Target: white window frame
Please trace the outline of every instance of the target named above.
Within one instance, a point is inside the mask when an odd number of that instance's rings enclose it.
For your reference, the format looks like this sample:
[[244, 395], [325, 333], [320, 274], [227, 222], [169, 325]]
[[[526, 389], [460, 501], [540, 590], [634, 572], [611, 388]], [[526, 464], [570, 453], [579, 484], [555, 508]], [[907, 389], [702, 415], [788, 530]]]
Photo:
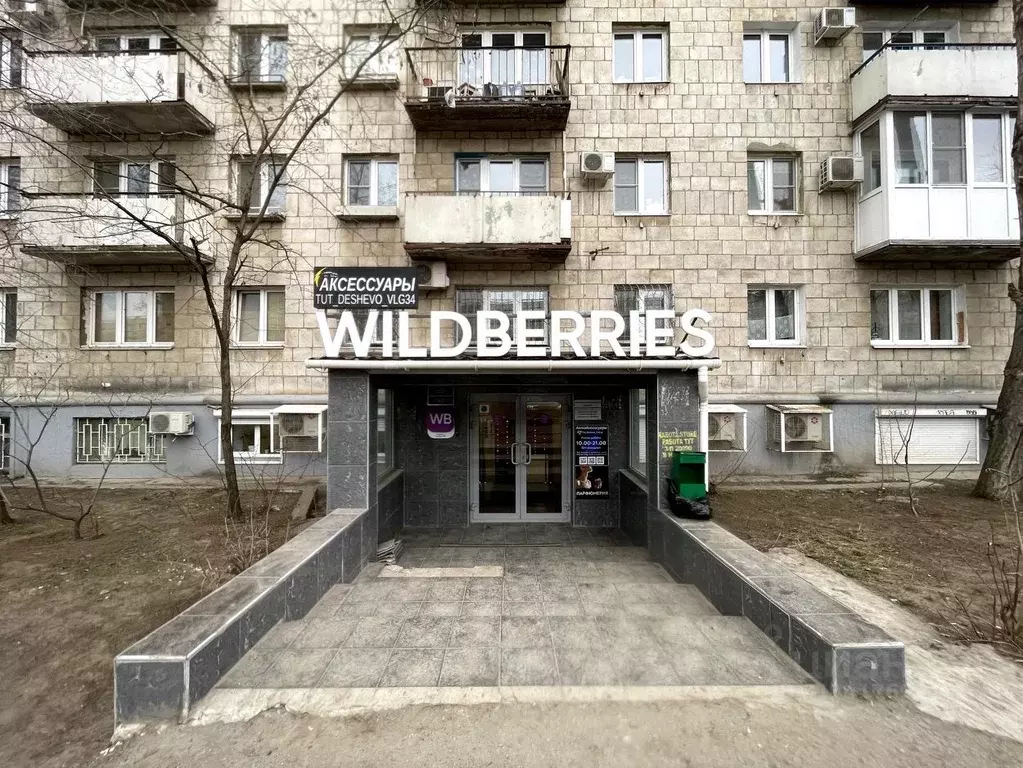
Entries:
[[[789, 25], [768, 26], [746, 25], [743, 31], [743, 81], [748, 84], [790, 84], [800, 82], [800, 36], [797, 23]], [[785, 36], [787, 40], [788, 73], [786, 79], [776, 79], [771, 71], [770, 52], [770, 38]], [[746, 38], [759, 37], [760, 59], [760, 80], [747, 80], [745, 74], [745, 44]]]
[[[503, 96], [524, 95], [523, 87], [528, 86], [547, 88], [551, 85], [551, 63], [548, 59], [550, 44], [550, 30], [546, 27], [520, 27], [513, 29], [459, 29], [457, 38], [458, 44], [462, 49], [455, 69], [456, 81], [460, 86], [464, 81], [475, 87], [482, 87], [487, 84], [496, 85], [499, 90], [504, 89]], [[527, 34], [544, 35], [543, 82], [535, 83], [524, 83], [525, 75], [523, 37]], [[496, 82], [493, 74], [494, 51], [508, 50], [493, 47], [493, 38], [494, 34], [501, 35], [514, 34], [514, 78], [509, 82]], [[464, 37], [478, 34], [481, 39], [481, 45], [479, 49], [465, 48]], [[466, 50], [480, 50], [477, 62], [472, 62]]]
[[[252, 286], [240, 286], [235, 289], [232, 301], [232, 345], [241, 348], [280, 347], [285, 346], [286, 338], [279, 341], [267, 340], [268, 322], [268, 293], [279, 293], [284, 296], [286, 317], [286, 305], [287, 297], [285, 288], [277, 286], [262, 287]], [[240, 340], [241, 325], [241, 300], [242, 294], [258, 293], [260, 297], [258, 337], [257, 341], [244, 341]], [[286, 337], [286, 326], [284, 332]]]
[[[670, 157], [661, 155], [616, 155], [615, 160], [616, 170], [619, 163], [636, 163], [636, 182], [638, 210], [618, 210], [616, 190], [626, 185], [619, 184], [619, 173], [614, 173], [613, 178], [612, 201], [614, 208], [614, 216], [665, 216], [670, 215]], [[642, 167], [649, 163], [660, 163], [663, 169], [662, 178], [662, 192], [663, 206], [660, 210], [646, 209], [645, 202], [646, 182]]]
[[[806, 311], [805, 286], [773, 284], [767, 285], [754, 284], [747, 286], [747, 346], [751, 348], [801, 348], [806, 346]], [[794, 339], [777, 339], [775, 291], [794, 291]], [[750, 339], [749, 291], [760, 290], [765, 291], [765, 309], [766, 339]]]
[[[289, 66], [290, 43], [287, 27], [273, 27], [263, 28], [242, 26], [232, 28], [233, 53], [232, 58], [232, 74], [235, 82], [245, 84], [282, 85], [287, 84], [287, 74]], [[249, 73], [243, 72], [242, 59], [242, 37], [258, 37], [260, 55], [259, 70], [255, 78]], [[271, 71], [274, 58], [271, 54], [271, 44], [284, 42], [283, 55], [283, 72]]]
[[386, 389], [377, 389], [377, 411], [375, 421], [377, 432], [377, 452], [376, 463], [378, 480], [386, 473], [394, 469], [396, 464], [395, 457], [394, 400], [393, 391]]
[[[8, 219], [17, 217], [21, 209], [21, 168], [20, 159], [12, 158], [0, 159], [0, 219]], [[18, 169], [18, 180], [12, 185], [10, 179], [12, 167]]]
[[[16, 289], [8, 288], [0, 288], [0, 348], [9, 348], [15, 345], [17, 340], [18, 320], [18, 295]], [[13, 325], [8, 321], [13, 321]]]
[[636, 388], [629, 390], [628, 431], [628, 468], [646, 481], [649, 465], [648, 444], [650, 421], [649, 417], [650, 413], [646, 389]]
[[[397, 207], [400, 191], [400, 165], [398, 156], [394, 155], [384, 156], [365, 156], [353, 155], [345, 158], [344, 169], [344, 193], [345, 205], [349, 207], [370, 206], [376, 206]], [[353, 203], [350, 198], [350, 166], [353, 162], [357, 163], [361, 162], [370, 163], [370, 198], [368, 203]], [[381, 164], [394, 165], [396, 184], [394, 202], [380, 204], [379, 199], [379, 168]]]
[[[973, 187], [980, 188], [1005, 188], [1011, 186], [1012, 170], [1011, 152], [1014, 114], [999, 109], [953, 110], [898, 109], [891, 112], [888, 127], [891, 136], [887, 142], [882, 138], [882, 154], [887, 144], [892, 154], [889, 162], [894, 186], [898, 188], [919, 189], [949, 189]], [[960, 116], [963, 120], [963, 139], [965, 143], [964, 162], [964, 183], [941, 184], [935, 183], [934, 162], [933, 118], [934, 113]], [[895, 153], [895, 120], [898, 113], [904, 113], [925, 116], [926, 131], [925, 142], [925, 182], [919, 183], [898, 181], [898, 165]], [[974, 121], [976, 117], [987, 118], [997, 116], [1001, 118], [1001, 141], [1002, 181], [976, 182], [974, 134]], [[857, 135], [857, 146], [860, 142], [861, 130]]]
[[[969, 347], [968, 322], [966, 311], [965, 291], [963, 286], [949, 285], [876, 285], [870, 286], [868, 293], [868, 305], [873, 291], [888, 291], [888, 319], [889, 339], [873, 339], [873, 312], [872, 307], [870, 318], [871, 346], [875, 348], [955, 348], [960, 349]], [[952, 340], [930, 339], [930, 291], [950, 291], [952, 296], [952, 331]], [[915, 291], [920, 293], [921, 339], [913, 339], [901, 340], [899, 331], [898, 291]], [[963, 338], [961, 342], [958, 338], [958, 318], [961, 312], [963, 317]]]
[[[17, 88], [23, 85], [26, 60], [22, 39], [12, 35], [11, 30], [4, 30], [0, 38], [0, 89]], [[13, 75], [17, 72], [17, 78]]]
[[393, 30], [385, 28], [353, 28], [345, 30], [345, 40], [347, 47], [345, 54], [345, 69], [348, 77], [353, 77], [358, 69], [359, 79], [366, 77], [397, 77], [400, 70], [399, 45], [399, 35]]
[[[455, 157], [454, 173], [456, 194], [470, 195], [483, 193], [499, 195], [503, 194], [514, 195], [528, 194], [540, 196], [550, 194], [550, 166], [549, 157], [540, 155], [534, 156], [486, 156], [482, 157], [470, 156]], [[521, 181], [521, 166], [523, 162], [535, 164], [543, 162], [545, 174], [545, 181], [543, 191], [531, 189], [523, 193]], [[491, 164], [513, 164], [516, 189], [493, 191], [491, 187]], [[480, 166], [480, 190], [461, 190], [460, 185], [459, 163], [478, 162]]]
[[[257, 215], [266, 202], [265, 215], [269, 217], [282, 217], [286, 214], [289, 186], [289, 175], [287, 170], [283, 173], [277, 186], [271, 191], [270, 186], [276, 174], [275, 163], [283, 161], [283, 156], [268, 156], [260, 159], [258, 169], [259, 195], [260, 207], [247, 207], [250, 215]], [[243, 157], [236, 159], [234, 176], [235, 180], [237, 204], [239, 208], [245, 207], [245, 202], [242, 198], [241, 179], [241, 169], [243, 164], [252, 169], [253, 158]], [[277, 205], [267, 199], [275, 193], [279, 198]]]
[[[935, 26], [931, 24], [920, 26], [905, 26], [896, 24], [895, 26], [881, 26], [867, 22], [862, 25], [861, 32], [861, 44], [862, 60], [865, 62], [882, 48], [873, 49], [868, 53], [862, 44], [862, 35], [873, 34], [882, 34], [882, 47], [887, 46], [886, 50], [891, 49], [898, 50], [900, 45], [925, 45], [924, 35], [941, 33], [946, 36], [943, 43], [933, 43], [934, 47], [939, 49], [943, 45], [951, 45], [958, 42], [958, 27], [954, 23], [947, 26]], [[911, 34], [913, 38], [913, 43], [897, 43], [893, 45], [889, 45], [892, 35], [897, 34]]]
[[[100, 32], [93, 34], [91, 39], [94, 50], [99, 50], [100, 40], [112, 40], [117, 41], [118, 48], [117, 55], [146, 55], [176, 52], [178, 47], [175, 39], [164, 32], [157, 30], [134, 30], [130, 32], [112, 32], [108, 34]], [[131, 51], [129, 47], [130, 41], [148, 39], [149, 43], [148, 51]], [[109, 55], [114, 55], [115, 51], [108, 51]]]
[[[640, 27], [620, 27], [614, 26], [612, 33], [612, 78], [614, 83], [664, 83], [669, 82], [668, 58], [668, 29], [662, 26]], [[642, 43], [644, 36], [658, 35], [661, 40], [661, 56], [659, 77], [651, 79], [646, 79], [642, 77], [644, 60]], [[633, 50], [633, 75], [632, 79], [616, 77], [616, 60], [617, 40], [631, 35]]]
[[[175, 291], [170, 289], [110, 288], [97, 288], [89, 290], [86, 296], [86, 346], [94, 348], [173, 348], [175, 341], [156, 341], [157, 294], [168, 294], [172, 296], [172, 307], [176, 311], [174, 299]], [[126, 293], [142, 293], [148, 295], [148, 305], [146, 342], [125, 341], [125, 297]], [[98, 294], [111, 294], [116, 295], [115, 342], [96, 342], [96, 303]]]
[[[176, 167], [173, 158], [93, 158], [92, 164], [89, 169], [90, 179], [90, 185], [89, 192], [95, 196], [108, 195], [112, 197], [171, 197], [176, 193], [176, 189], [166, 192], [160, 192], [160, 170], [165, 165], [173, 170], [176, 178]], [[96, 190], [96, 166], [101, 163], [118, 163], [118, 191], [116, 195]], [[149, 165], [148, 195], [129, 195], [128, 187], [129, 179], [128, 167], [135, 166]]]
[[[780, 156], [747, 156], [747, 214], [755, 216], [801, 216], [801, 157], [793, 155]], [[793, 164], [793, 210], [776, 210], [774, 200], [774, 183], [773, 166], [775, 162], [788, 162]], [[750, 207], [749, 172], [749, 166], [755, 163], [764, 163], [764, 208], [759, 210]]]
[[[75, 464], [166, 464], [166, 435], [149, 433], [147, 416], [140, 417], [76, 417], [73, 424], [74, 430]], [[89, 459], [90, 452], [84, 451], [87, 443], [95, 443], [99, 451], [100, 459]], [[130, 455], [133, 441], [136, 450], [141, 455], [134, 457]], [[96, 434], [86, 437], [83, 433], [85, 427]], [[137, 433], [143, 440], [132, 440], [131, 433]], [[128, 453], [123, 452], [125, 439], [128, 443]], [[145, 445], [145, 452], [141, 454], [140, 445]]]
[[[234, 409], [232, 416], [232, 430], [239, 426], [267, 426], [270, 453], [250, 452], [233, 452], [235, 462], [251, 465], [270, 465], [283, 463], [283, 454], [279, 449], [275, 452], [273, 428], [274, 414], [273, 410], [257, 409]], [[218, 464], [224, 464], [224, 449], [221, 432], [222, 420], [222, 412], [217, 408], [213, 413], [217, 420]], [[257, 442], [261, 443], [261, 438], [257, 431]]]
[[[864, 158], [864, 181], [857, 185], [858, 195], [858, 200], [862, 201], [880, 193], [885, 188], [887, 172], [885, 165], [885, 131], [881, 120], [877, 119], [871, 122], [855, 133], [855, 152]], [[878, 133], [878, 159], [880, 174], [877, 187], [868, 190], [867, 186], [871, 170], [871, 158], [867, 156], [863, 148], [863, 134], [872, 128], [876, 128]]]

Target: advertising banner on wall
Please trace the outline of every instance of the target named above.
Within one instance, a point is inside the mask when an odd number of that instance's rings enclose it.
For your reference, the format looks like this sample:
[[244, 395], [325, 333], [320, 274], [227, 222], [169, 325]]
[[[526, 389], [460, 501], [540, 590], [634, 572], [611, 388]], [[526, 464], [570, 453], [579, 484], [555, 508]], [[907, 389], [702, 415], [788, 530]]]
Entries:
[[576, 425], [575, 430], [575, 498], [603, 498], [610, 496], [608, 448], [608, 425]]
[[317, 267], [314, 272], [314, 310], [361, 310], [409, 309], [416, 308], [418, 303], [417, 286], [417, 273], [415, 268], [356, 268], [354, 267]]

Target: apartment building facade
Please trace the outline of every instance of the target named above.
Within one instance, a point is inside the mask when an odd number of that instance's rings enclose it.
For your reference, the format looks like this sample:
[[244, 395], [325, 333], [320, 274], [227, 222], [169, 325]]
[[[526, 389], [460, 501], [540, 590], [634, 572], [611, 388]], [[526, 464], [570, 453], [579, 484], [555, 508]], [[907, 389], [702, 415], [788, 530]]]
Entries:
[[[364, 488], [403, 471], [404, 522], [428, 526], [491, 519], [621, 523], [627, 488], [659, 484], [672, 448], [706, 449], [712, 474], [802, 475], [854, 473], [886, 466], [977, 466], [984, 458], [986, 409], [995, 401], [1014, 322], [1006, 290], [1020, 238], [1010, 153], [1017, 94], [1010, 2], [864, 3], [836, 10], [797, 0], [745, 3], [647, 2], [624, 8], [596, 0], [536, 3], [410, 1], [396, 10], [366, 2], [162, 2], [141, 7], [22, 4], [8, 8], [3, 48], [2, 210], [5, 425], [12, 469], [30, 447], [36, 472], [61, 476], [182, 476], [214, 472], [227, 449], [252, 472], [328, 475], [333, 485]], [[548, 345], [550, 312], [708, 312], [716, 345], [705, 386], [696, 380], [696, 362], [614, 368], [595, 358], [570, 370], [540, 363], [523, 374], [495, 359], [480, 367], [394, 365], [329, 372], [312, 298], [314, 269], [324, 266], [419, 269], [418, 305], [405, 319], [417, 344], [427, 345], [432, 311], [530, 313], [541, 347]], [[233, 446], [219, 444], [217, 340], [199, 272], [207, 269], [215, 292], [249, 210], [258, 211], [230, 304], [236, 419]], [[575, 444], [589, 425], [608, 442], [606, 495], [582, 495]], [[340, 421], [371, 433], [353, 460], [345, 459]], [[331, 415], [343, 391], [361, 393], [357, 418]], [[453, 434], [430, 435], [425, 418], [448, 412]]]

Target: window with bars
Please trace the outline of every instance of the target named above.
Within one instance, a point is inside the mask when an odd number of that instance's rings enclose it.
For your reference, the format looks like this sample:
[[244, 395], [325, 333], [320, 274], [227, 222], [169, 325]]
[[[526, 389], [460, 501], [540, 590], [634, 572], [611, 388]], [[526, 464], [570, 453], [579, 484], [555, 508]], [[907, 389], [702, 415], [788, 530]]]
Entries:
[[92, 181], [93, 193], [98, 196], [114, 197], [123, 196], [131, 197], [170, 196], [174, 195], [176, 188], [176, 169], [172, 159], [97, 159], [92, 162]]
[[[646, 312], [653, 310], [662, 310], [673, 309], [673, 293], [670, 285], [614, 285], [614, 291], [615, 311], [622, 315], [626, 323], [625, 332], [621, 338], [623, 342], [629, 339], [630, 325], [629, 321], [631, 311], [640, 311], [639, 324], [640, 337], [646, 339]], [[670, 328], [672, 323], [668, 320], [658, 321], [658, 328]]]
[[2, 159], [0, 163], [0, 218], [15, 216], [21, 210], [21, 172], [20, 159]]
[[547, 289], [497, 289], [468, 288], [456, 290], [456, 312], [466, 316], [475, 330], [476, 324], [476, 315], [481, 311], [498, 311], [507, 314], [513, 327], [517, 313], [525, 311], [534, 311], [543, 313], [544, 317], [526, 320], [526, 327], [534, 330], [539, 329], [544, 332], [544, 339], [532, 342], [538, 346], [546, 346], [549, 314], [549, 295]]
[[148, 418], [78, 418], [74, 420], [76, 445], [75, 460], [77, 464], [94, 464], [165, 463], [165, 436], [161, 434], [150, 434], [148, 430]]

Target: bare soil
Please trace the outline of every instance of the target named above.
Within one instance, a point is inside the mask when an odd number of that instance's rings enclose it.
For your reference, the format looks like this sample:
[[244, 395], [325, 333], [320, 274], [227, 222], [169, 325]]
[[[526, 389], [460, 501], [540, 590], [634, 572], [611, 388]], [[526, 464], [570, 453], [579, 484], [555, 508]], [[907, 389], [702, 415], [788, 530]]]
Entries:
[[991, 566], [987, 555], [992, 541], [1003, 556], [1009, 556], [1011, 509], [1006, 505], [970, 497], [971, 483], [947, 482], [913, 491], [914, 505], [909, 505], [905, 484], [891, 486], [886, 494], [876, 489], [838, 490], [767, 490], [719, 488], [711, 500], [715, 521], [761, 550], [789, 546], [908, 608], [953, 640], [974, 639], [974, 626], [990, 637], [993, 585]]
[[[113, 726], [112, 657], [229, 578], [239, 567], [239, 542], [249, 537], [250, 526], [226, 528], [224, 493], [214, 488], [177, 488], [103, 489], [97, 499], [98, 535], [74, 542], [71, 524], [37, 512], [16, 511], [17, 525], [0, 526], [0, 766], [80, 765], [95, 757], [108, 743]], [[278, 493], [272, 497], [256, 491], [242, 493], [246, 508], [253, 510], [253, 526], [268, 529], [267, 546], [272, 550], [295, 532], [289, 518], [298, 493]], [[74, 494], [92, 494], [90, 489], [53, 489], [46, 491], [57, 504], [67, 504]], [[32, 505], [28, 491], [12, 492], [15, 508]], [[82, 527], [86, 537], [94, 532], [91, 522]]]

